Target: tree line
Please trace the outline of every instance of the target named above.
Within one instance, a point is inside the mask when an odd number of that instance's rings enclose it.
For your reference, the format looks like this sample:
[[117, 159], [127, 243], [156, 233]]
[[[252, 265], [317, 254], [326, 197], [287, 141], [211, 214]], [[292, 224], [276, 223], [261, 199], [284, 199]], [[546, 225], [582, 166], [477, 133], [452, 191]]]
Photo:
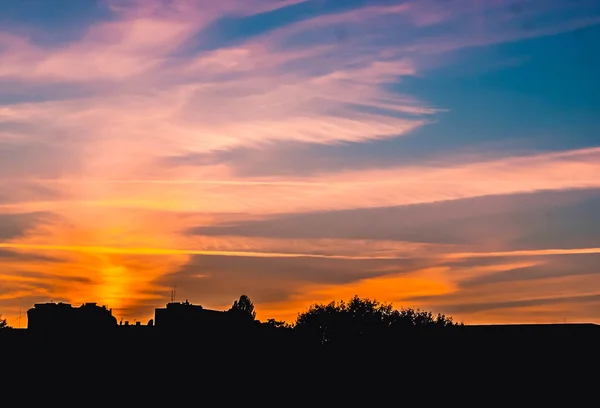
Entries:
[[[269, 319], [262, 324], [276, 329], [292, 331], [313, 341], [324, 345], [333, 344], [338, 344], [359, 339], [368, 340], [393, 335], [409, 335], [415, 333], [434, 333], [447, 332], [455, 328], [464, 326], [463, 322], [455, 322], [452, 317], [419, 309], [409, 308], [394, 309], [392, 303], [382, 303], [374, 299], [361, 298], [356, 295], [347, 301], [335, 301], [325, 304], [316, 303], [312, 305], [305, 311], [298, 314], [295, 322], [291, 324], [273, 319]], [[228, 312], [244, 315], [250, 320], [255, 320], [254, 305], [246, 295], [242, 295], [239, 301], [235, 301], [232, 307]]]

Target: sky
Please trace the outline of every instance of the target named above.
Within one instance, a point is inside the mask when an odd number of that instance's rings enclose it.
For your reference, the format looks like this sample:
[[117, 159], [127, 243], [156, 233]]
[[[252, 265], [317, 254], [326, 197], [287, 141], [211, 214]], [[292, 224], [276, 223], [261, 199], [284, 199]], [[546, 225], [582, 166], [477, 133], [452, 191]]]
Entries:
[[258, 318], [292, 321], [310, 305], [358, 296], [447, 315], [467, 324], [514, 323], [600, 322], [600, 1], [590, 0], [23, 0], [2, 3], [0, 10], [0, 313], [15, 327], [26, 327], [26, 310], [39, 302], [96, 303], [110, 307], [117, 319], [146, 321], [176, 293], [176, 299], [224, 311], [243, 293], [254, 301]]

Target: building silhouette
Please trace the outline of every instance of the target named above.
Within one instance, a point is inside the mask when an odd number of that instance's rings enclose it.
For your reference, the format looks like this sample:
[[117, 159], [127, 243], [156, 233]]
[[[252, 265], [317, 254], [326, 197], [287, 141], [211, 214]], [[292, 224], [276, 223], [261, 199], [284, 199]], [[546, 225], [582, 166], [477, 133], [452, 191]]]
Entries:
[[28, 329], [34, 331], [59, 331], [83, 329], [90, 330], [102, 330], [117, 327], [117, 320], [112, 314], [112, 309], [109, 309], [105, 306], [99, 306], [95, 303], [85, 303], [78, 307], [74, 307], [70, 304], [62, 302], [58, 303], [51, 302], [34, 304], [34, 307], [27, 311], [28, 321]]
[[166, 330], [198, 329], [202, 328], [209, 329], [214, 329], [228, 325], [233, 324], [233, 316], [225, 311], [220, 311], [203, 308], [201, 305], [193, 305], [186, 300], [185, 302], [172, 302], [167, 304], [165, 308], [155, 308], [155, 325], [157, 329]]
[[139, 320], [132, 324], [128, 321], [118, 323], [116, 318], [106, 306], [99, 306], [95, 303], [84, 303], [79, 308], [67, 303], [38, 303], [32, 308], [27, 311], [28, 321], [27, 328], [32, 331], [50, 331], [57, 332], [62, 331], [87, 330], [103, 331], [117, 327], [121, 331], [127, 328], [128, 332], [137, 327], [145, 327], [144, 331], [153, 327], [163, 331], [178, 331], [182, 330], [211, 331], [242, 326], [247, 320], [238, 314], [225, 311], [206, 309], [199, 305], [192, 304], [186, 300], [185, 302], [170, 302], [163, 308], [156, 308], [154, 319], [150, 319], [147, 325], [142, 325]]

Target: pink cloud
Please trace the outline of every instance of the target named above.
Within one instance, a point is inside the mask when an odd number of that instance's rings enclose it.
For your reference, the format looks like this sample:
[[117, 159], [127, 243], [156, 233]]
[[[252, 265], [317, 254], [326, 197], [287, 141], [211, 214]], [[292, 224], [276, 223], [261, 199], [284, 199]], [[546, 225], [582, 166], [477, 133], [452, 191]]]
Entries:
[[[340, 173], [324, 173], [302, 178], [249, 178], [237, 179], [229, 174], [226, 167], [214, 168], [211, 174], [201, 167], [182, 167], [171, 171], [166, 179], [144, 178], [134, 180], [123, 178], [111, 181], [103, 177], [94, 179], [85, 178], [65, 180], [62, 187], [74, 192], [71, 204], [105, 208], [133, 208], [187, 212], [221, 212], [262, 214], [404, 205], [490, 195], [510, 194], [549, 190], [600, 188], [600, 183], [596, 175], [600, 170], [600, 150], [594, 148], [493, 160], [445, 167], [410, 166], [376, 170], [348, 171]], [[54, 204], [50, 202], [43, 208], [50, 210]]]
[[160, 63], [163, 57], [181, 43], [197, 29], [191, 22], [179, 21], [166, 21], [141, 18], [133, 20], [103, 23], [91, 27], [87, 33], [78, 41], [58, 50], [47, 50], [28, 43], [23, 39], [15, 40], [19, 45], [4, 53], [3, 58], [4, 62], [0, 68], [0, 76], [52, 81], [87, 81], [97, 79], [124, 79], [148, 70]]
[[[210, 212], [218, 202], [219, 211], [273, 213], [318, 210], [403, 205], [497, 194], [509, 194], [557, 189], [598, 188], [600, 184], [596, 175], [600, 170], [599, 150], [594, 148], [580, 150], [492, 160], [441, 168], [437, 167], [414, 166], [375, 170], [348, 171], [340, 173], [324, 173], [302, 178], [275, 178], [235, 179], [225, 173], [221, 175], [225, 178], [211, 180], [194, 175], [194, 168], [183, 167], [171, 175], [173, 181], [150, 179], [110, 184], [111, 193], [121, 199], [112, 202], [114, 206], [126, 205], [127, 201], [137, 197], [138, 205], [148, 208], [166, 208], [175, 205], [181, 211], [197, 210]], [[157, 201], [152, 197], [169, 190], [169, 201]]]
[[[4, 36], [4, 43], [9, 44], [2, 57], [5, 62], [0, 68], [0, 75], [43, 81], [68, 81], [113, 80], [118, 84], [97, 84], [95, 97], [56, 103], [32, 104], [3, 108], [2, 117], [39, 124], [39, 129], [26, 137], [31, 140], [48, 129], [80, 135], [84, 156], [90, 155], [88, 175], [108, 166], [116, 171], [110, 177], [120, 177], [151, 162], [152, 156], [173, 153], [194, 153], [287, 140], [315, 143], [332, 143], [386, 138], [405, 134], [429, 122], [423, 118], [400, 118], [355, 112], [346, 106], [356, 102], [375, 108], [417, 115], [430, 115], [439, 111], [414, 99], [386, 91], [381, 85], [400, 80], [402, 76], [418, 74], [418, 62], [387, 47], [380, 47], [353, 36], [350, 43], [357, 51], [350, 54], [336, 52], [333, 46], [307, 47], [283, 51], [278, 43], [293, 32], [323, 25], [334, 20], [361, 25], [359, 14], [377, 19], [392, 14], [402, 15], [426, 7], [421, 4], [373, 6], [354, 11], [314, 18], [261, 36], [244, 44], [202, 53], [191, 58], [173, 59], [169, 55], [216, 17], [232, 11], [247, 15], [273, 7], [273, 2], [259, 2], [240, 8], [229, 2], [209, 7], [207, 2], [175, 3], [169, 8], [160, 2], [151, 3], [141, 2], [137, 6], [119, 9], [121, 20], [93, 25], [81, 39], [62, 48], [49, 50], [30, 44], [26, 39]], [[115, 157], [115, 151], [126, 152], [135, 148], [139, 164]], [[440, 44], [435, 41], [417, 45], [415, 50], [440, 49]], [[322, 71], [308, 74], [303, 68], [285, 69], [291, 62]], [[364, 54], [359, 51], [370, 44], [374, 51]], [[410, 41], [398, 50], [411, 49]], [[143, 149], [138, 148], [141, 137], [144, 141]], [[71, 146], [79, 141], [70, 139]]]

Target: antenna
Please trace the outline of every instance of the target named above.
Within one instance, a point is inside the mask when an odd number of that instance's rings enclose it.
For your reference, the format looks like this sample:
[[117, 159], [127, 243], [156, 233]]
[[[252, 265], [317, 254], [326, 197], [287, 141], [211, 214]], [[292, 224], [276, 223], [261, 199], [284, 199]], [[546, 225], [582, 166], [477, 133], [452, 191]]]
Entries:
[[173, 292], [173, 301], [177, 300], [176, 299], [176, 285], [174, 285]]

